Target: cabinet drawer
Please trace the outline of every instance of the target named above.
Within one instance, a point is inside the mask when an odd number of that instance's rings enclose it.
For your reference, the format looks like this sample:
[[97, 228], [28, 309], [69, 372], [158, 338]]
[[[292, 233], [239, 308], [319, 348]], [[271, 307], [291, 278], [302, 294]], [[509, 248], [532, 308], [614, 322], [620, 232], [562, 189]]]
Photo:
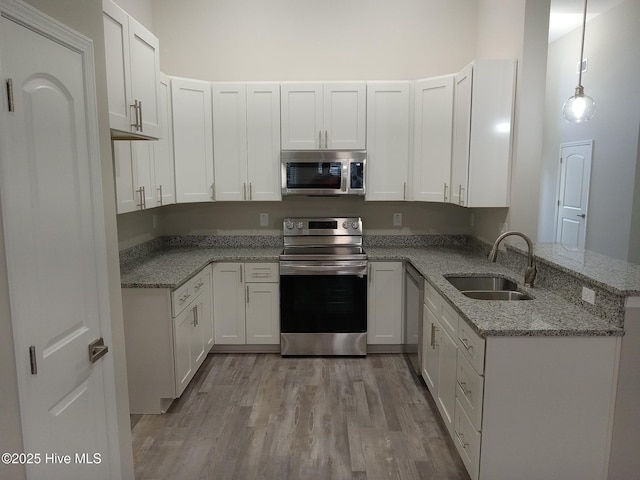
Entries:
[[464, 320], [459, 321], [458, 338], [458, 345], [463, 354], [480, 375], [484, 373], [484, 362], [485, 340], [475, 333]]
[[484, 378], [478, 374], [460, 350], [457, 351], [457, 371], [456, 378], [457, 382], [456, 389], [456, 398], [464, 410], [476, 430], [481, 431], [482, 413], [484, 382]]
[[480, 432], [476, 431], [460, 404], [456, 400], [456, 406], [454, 426], [454, 443], [472, 480], [477, 480], [479, 473], [479, 458], [481, 438]]
[[197, 297], [201, 293], [211, 289], [211, 274], [209, 270], [212, 267], [208, 266], [191, 279], [189, 283], [192, 283], [193, 298]]
[[189, 304], [194, 297], [193, 290], [193, 285], [191, 279], [183, 285], [175, 290], [171, 293], [172, 317], [177, 317]]
[[257, 282], [272, 283], [279, 283], [279, 268], [277, 263], [245, 263], [245, 283]]
[[431, 311], [435, 316], [439, 317], [440, 307], [442, 301], [441, 297], [435, 289], [429, 282], [425, 280], [424, 283], [424, 303]]

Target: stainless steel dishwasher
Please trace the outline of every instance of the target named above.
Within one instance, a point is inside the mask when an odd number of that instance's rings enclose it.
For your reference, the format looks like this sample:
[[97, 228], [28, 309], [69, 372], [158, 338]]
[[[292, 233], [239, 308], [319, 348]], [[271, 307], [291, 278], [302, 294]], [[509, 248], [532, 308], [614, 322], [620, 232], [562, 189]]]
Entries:
[[404, 319], [403, 342], [403, 350], [409, 363], [417, 375], [421, 375], [422, 354], [421, 349], [423, 314], [424, 280], [421, 274], [410, 264], [406, 262], [405, 266], [404, 285]]

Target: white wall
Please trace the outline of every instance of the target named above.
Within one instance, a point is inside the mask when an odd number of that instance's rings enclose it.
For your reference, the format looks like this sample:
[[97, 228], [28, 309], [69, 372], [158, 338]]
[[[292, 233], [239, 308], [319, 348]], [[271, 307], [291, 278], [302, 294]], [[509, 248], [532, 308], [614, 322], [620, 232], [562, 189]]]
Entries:
[[640, 196], [635, 191], [637, 182], [638, 144], [640, 117], [640, 100], [637, 83], [640, 76], [640, 31], [636, 23], [640, 16], [640, 1], [628, 0], [589, 21], [586, 26], [585, 55], [589, 63], [588, 71], [583, 74], [584, 91], [596, 100], [596, 114], [590, 122], [576, 125], [565, 122], [561, 116], [561, 107], [565, 100], [572, 95], [577, 84], [576, 68], [580, 51], [580, 28], [549, 44], [544, 155], [541, 185], [540, 240], [553, 241], [553, 234], [557, 185], [559, 147], [561, 143], [594, 139], [591, 181], [586, 239], [586, 249], [621, 259], [631, 259], [630, 251], [635, 253], [635, 261], [640, 261], [637, 245], [640, 241], [638, 227], [632, 225], [634, 202], [636, 206], [635, 219], [637, 224]]
[[154, 32], [161, 40], [161, 69], [168, 74], [207, 80], [301, 80], [412, 79], [456, 72], [474, 57], [476, 33], [476, 0], [320, 0], [191, 0], [180, 2], [172, 0], [154, 0], [153, 5]]

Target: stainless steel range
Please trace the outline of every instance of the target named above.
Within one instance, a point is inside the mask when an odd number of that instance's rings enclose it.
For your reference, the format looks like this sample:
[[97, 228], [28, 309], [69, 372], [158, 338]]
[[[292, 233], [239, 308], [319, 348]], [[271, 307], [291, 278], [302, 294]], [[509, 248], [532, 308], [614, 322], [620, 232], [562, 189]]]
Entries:
[[280, 257], [281, 354], [285, 356], [292, 355], [347, 355], [366, 356], [367, 332], [367, 257], [362, 245], [362, 222], [360, 218], [334, 218], [288, 218], [283, 221], [284, 239], [284, 250]]

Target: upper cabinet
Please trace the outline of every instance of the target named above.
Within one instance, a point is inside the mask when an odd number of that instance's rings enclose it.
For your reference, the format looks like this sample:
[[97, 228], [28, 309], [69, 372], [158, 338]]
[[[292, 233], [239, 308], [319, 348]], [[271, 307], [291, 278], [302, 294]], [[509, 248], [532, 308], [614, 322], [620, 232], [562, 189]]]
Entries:
[[112, 139], [160, 138], [161, 130], [158, 97], [160, 71], [159, 66], [159, 41], [154, 35], [110, 0], [103, 0], [103, 14], [110, 126], [112, 130]]
[[450, 201], [459, 205], [473, 207], [507, 207], [509, 202], [510, 168], [514, 106], [516, 67], [516, 62], [512, 60], [475, 60], [455, 76], [454, 103], [454, 119]]
[[449, 200], [451, 180], [452, 131], [453, 123], [454, 75], [443, 76], [415, 81], [414, 140], [413, 179], [412, 199], [418, 201], [445, 202]]
[[215, 199], [219, 201], [257, 201], [280, 200], [280, 116], [279, 83], [213, 83], [213, 120], [215, 187]]
[[367, 185], [366, 200], [375, 200], [388, 201], [407, 200], [407, 189], [410, 149], [410, 111], [411, 83], [407, 81], [397, 82], [367, 82]]
[[173, 117], [174, 152], [176, 192], [176, 203], [213, 201], [214, 197], [214, 177], [211, 88], [211, 83], [202, 81], [172, 77], [171, 82], [171, 105]]
[[286, 82], [281, 84], [282, 150], [317, 150], [321, 149], [340, 150], [357, 150], [366, 148], [366, 82], [353, 82], [301, 83]]

